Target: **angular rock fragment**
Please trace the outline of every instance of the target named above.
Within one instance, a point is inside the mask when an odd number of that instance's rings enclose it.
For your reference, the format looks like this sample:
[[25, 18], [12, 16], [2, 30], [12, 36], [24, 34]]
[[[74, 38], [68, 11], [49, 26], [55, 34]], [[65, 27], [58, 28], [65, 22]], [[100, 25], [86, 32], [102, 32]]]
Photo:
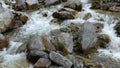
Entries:
[[52, 51], [49, 55], [50, 59], [57, 64], [60, 65], [64, 66], [66, 68], [71, 68], [71, 67], [73, 63], [65, 57], [58, 53]]
[[34, 68], [47, 68], [51, 65], [51, 61], [48, 59], [44, 58], [40, 58], [34, 65]]

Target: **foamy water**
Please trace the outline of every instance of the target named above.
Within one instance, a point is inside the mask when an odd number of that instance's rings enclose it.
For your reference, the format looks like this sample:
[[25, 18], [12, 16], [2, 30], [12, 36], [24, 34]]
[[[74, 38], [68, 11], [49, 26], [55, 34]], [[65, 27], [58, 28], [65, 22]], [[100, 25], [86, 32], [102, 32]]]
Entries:
[[[78, 18], [77, 18], [73, 20], [67, 20], [63, 22], [65, 23], [69, 22], [78, 23], [83, 23], [87, 20], [83, 20], [84, 15], [87, 13], [91, 13], [92, 17], [86, 21], [89, 21], [93, 23], [102, 23], [104, 24], [104, 28], [102, 30], [101, 34], [105, 34], [109, 35], [109, 36], [111, 40], [110, 44], [109, 42], [109, 47], [105, 49], [98, 49], [100, 57], [102, 55], [107, 55], [105, 56], [111, 57], [115, 59], [120, 59], [120, 39], [115, 33], [114, 27], [117, 21], [113, 19], [115, 17], [110, 15], [97, 13], [95, 11], [88, 9], [90, 8], [90, 4], [86, 4], [88, 0], [81, 0], [83, 3], [83, 10], [85, 11], [79, 12]], [[21, 37], [26, 37], [32, 35], [40, 35], [49, 33], [51, 30], [58, 29], [62, 27], [62, 24], [61, 26], [57, 25], [53, 25], [49, 24], [52, 19], [53, 19], [52, 14], [52, 13], [58, 9], [62, 8], [62, 6], [60, 5], [56, 5], [58, 6], [53, 6], [49, 8], [44, 8], [40, 10], [35, 11], [30, 13], [23, 13], [26, 14], [29, 18], [29, 19], [27, 23], [27, 24], [22, 27], [21, 28], [20, 33], [19, 33]], [[11, 40], [10, 42], [10, 46], [7, 50], [5, 49], [1, 52], [0, 53], [0, 63], [1, 61], [0, 66], [3, 68], [14, 68], [18, 67], [23, 68], [32, 68], [32, 64], [31, 66], [26, 60], [26, 54], [24, 53], [17, 54], [15, 53], [17, 49], [22, 43], [20, 42], [16, 42]], [[47, 17], [43, 17], [42, 13], [47, 13], [48, 16]], [[3, 6], [4, 8], [8, 8], [8, 6], [4, 4], [4, 3], [2, 0]], [[105, 19], [103, 20], [105, 21], [99, 21], [97, 20], [101, 18]], [[25, 63], [22, 63], [23, 62]], [[24, 66], [21, 66], [22, 65]]]

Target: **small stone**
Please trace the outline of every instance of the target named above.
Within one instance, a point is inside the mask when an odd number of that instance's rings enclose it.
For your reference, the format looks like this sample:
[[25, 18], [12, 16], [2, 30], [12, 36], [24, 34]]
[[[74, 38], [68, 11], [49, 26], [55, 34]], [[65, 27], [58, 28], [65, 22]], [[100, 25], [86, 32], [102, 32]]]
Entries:
[[118, 36], [120, 36], [120, 21], [119, 21], [114, 28], [115, 29]]
[[51, 65], [51, 61], [48, 59], [44, 58], [40, 58], [34, 65], [34, 68], [47, 68]]
[[61, 65], [66, 68], [71, 68], [72, 64], [72, 62], [65, 57], [58, 53], [52, 51], [49, 55], [49, 58], [54, 62], [59, 65]]
[[16, 0], [16, 2], [14, 6], [13, 6], [15, 10], [22, 11], [22, 10], [26, 10], [27, 8], [26, 4], [26, 0]]
[[92, 17], [91, 13], [87, 13], [87, 15], [86, 13], [83, 19], [86, 20], [87, 20]]
[[24, 24], [27, 22], [28, 18], [28, 17], [24, 15], [25, 16], [20, 16], [20, 19], [23, 23]]
[[0, 35], [0, 49], [8, 47], [9, 43], [9, 39], [5, 37], [1, 34]]

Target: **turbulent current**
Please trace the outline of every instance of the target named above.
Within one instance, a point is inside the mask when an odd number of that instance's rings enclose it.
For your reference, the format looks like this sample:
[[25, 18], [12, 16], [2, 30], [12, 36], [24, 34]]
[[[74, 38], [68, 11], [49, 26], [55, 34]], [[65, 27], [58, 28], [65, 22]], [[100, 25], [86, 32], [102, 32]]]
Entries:
[[[24, 38], [34, 35], [48, 34], [51, 30], [58, 29], [64, 27], [65, 27], [65, 23], [62, 24], [64, 25], [55, 25], [48, 23], [53, 19], [52, 14], [52, 13], [63, 7], [62, 5], [58, 5], [56, 6], [52, 6], [49, 8], [43, 8], [39, 10], [32, 12], [24, 12], [23, 14], [27, 15], [29, 18], [29, 19], [25, 25], [21, 27], [18, 33], [13, 34], [13, 36], [11, 36], [10, 43], [10, 47], [7, 49], [2, 49], [4, 50], [0, 52], [0, 68], [32, 68], [32, 65], [27, 62], [26, 59], [26, 53], [15, 54], [14, 52], [18, 49], [17, 48], [23, 43], [18, 42], [14, 42], [14, 40], [16, 37], [20, 37]], [[110, 36], [111, 41], [108, 45], [108, 48], [104, 49], [98, 49], [99, 53], [99, 55], [97, 56], [110, 57], [115, 60], [120, 59], [120, 38], [118, 37], [117, 36], [115, 32], [114, 27], [117, 21], [115, 18], [116, 18], [120, 19], [120, 16], [116, 14], [108, 13], [110, 12], [104, 12], [106, 11], [101, 12], [89, 9], [91, 5], [92, 4], [87, 3], [87, 0], [82, 0], [83, 8], [84, 11], [79, 12], [78, 18], [77, 18], [73, 20], [67, 20], [63, 22], [83, 23], [86, 21], [82, 19], [86, 13], [91, 13], [92, 15], [92, 16], [88, 21], [95, 23], [102, 23], [104, 24], [104, 28], [102, 30], [101, 34], [106, 34]], [[0, 1], [4, 4], [2, 4], [5, 9], [8, 9], [9, 6], [5, 5], [3, 1]], [[42, 14], [46, 13], [47, 13], [48, 16], [44, 18]], [[98, 20], [102, 18], [104, 21], [105, 22]], [[13, 10], [9, 9], [12, 11], [15, 11]]]

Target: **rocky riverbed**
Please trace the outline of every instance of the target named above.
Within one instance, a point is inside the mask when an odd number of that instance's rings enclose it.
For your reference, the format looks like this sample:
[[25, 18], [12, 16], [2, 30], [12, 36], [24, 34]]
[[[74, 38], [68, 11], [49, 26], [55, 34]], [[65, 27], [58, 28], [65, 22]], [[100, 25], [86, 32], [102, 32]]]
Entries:
[[119, 66], [120, 60], [120, 1], [118, 0], [65, 0], [0, 0], [0, 68], [120, 68], [120, 64]]

